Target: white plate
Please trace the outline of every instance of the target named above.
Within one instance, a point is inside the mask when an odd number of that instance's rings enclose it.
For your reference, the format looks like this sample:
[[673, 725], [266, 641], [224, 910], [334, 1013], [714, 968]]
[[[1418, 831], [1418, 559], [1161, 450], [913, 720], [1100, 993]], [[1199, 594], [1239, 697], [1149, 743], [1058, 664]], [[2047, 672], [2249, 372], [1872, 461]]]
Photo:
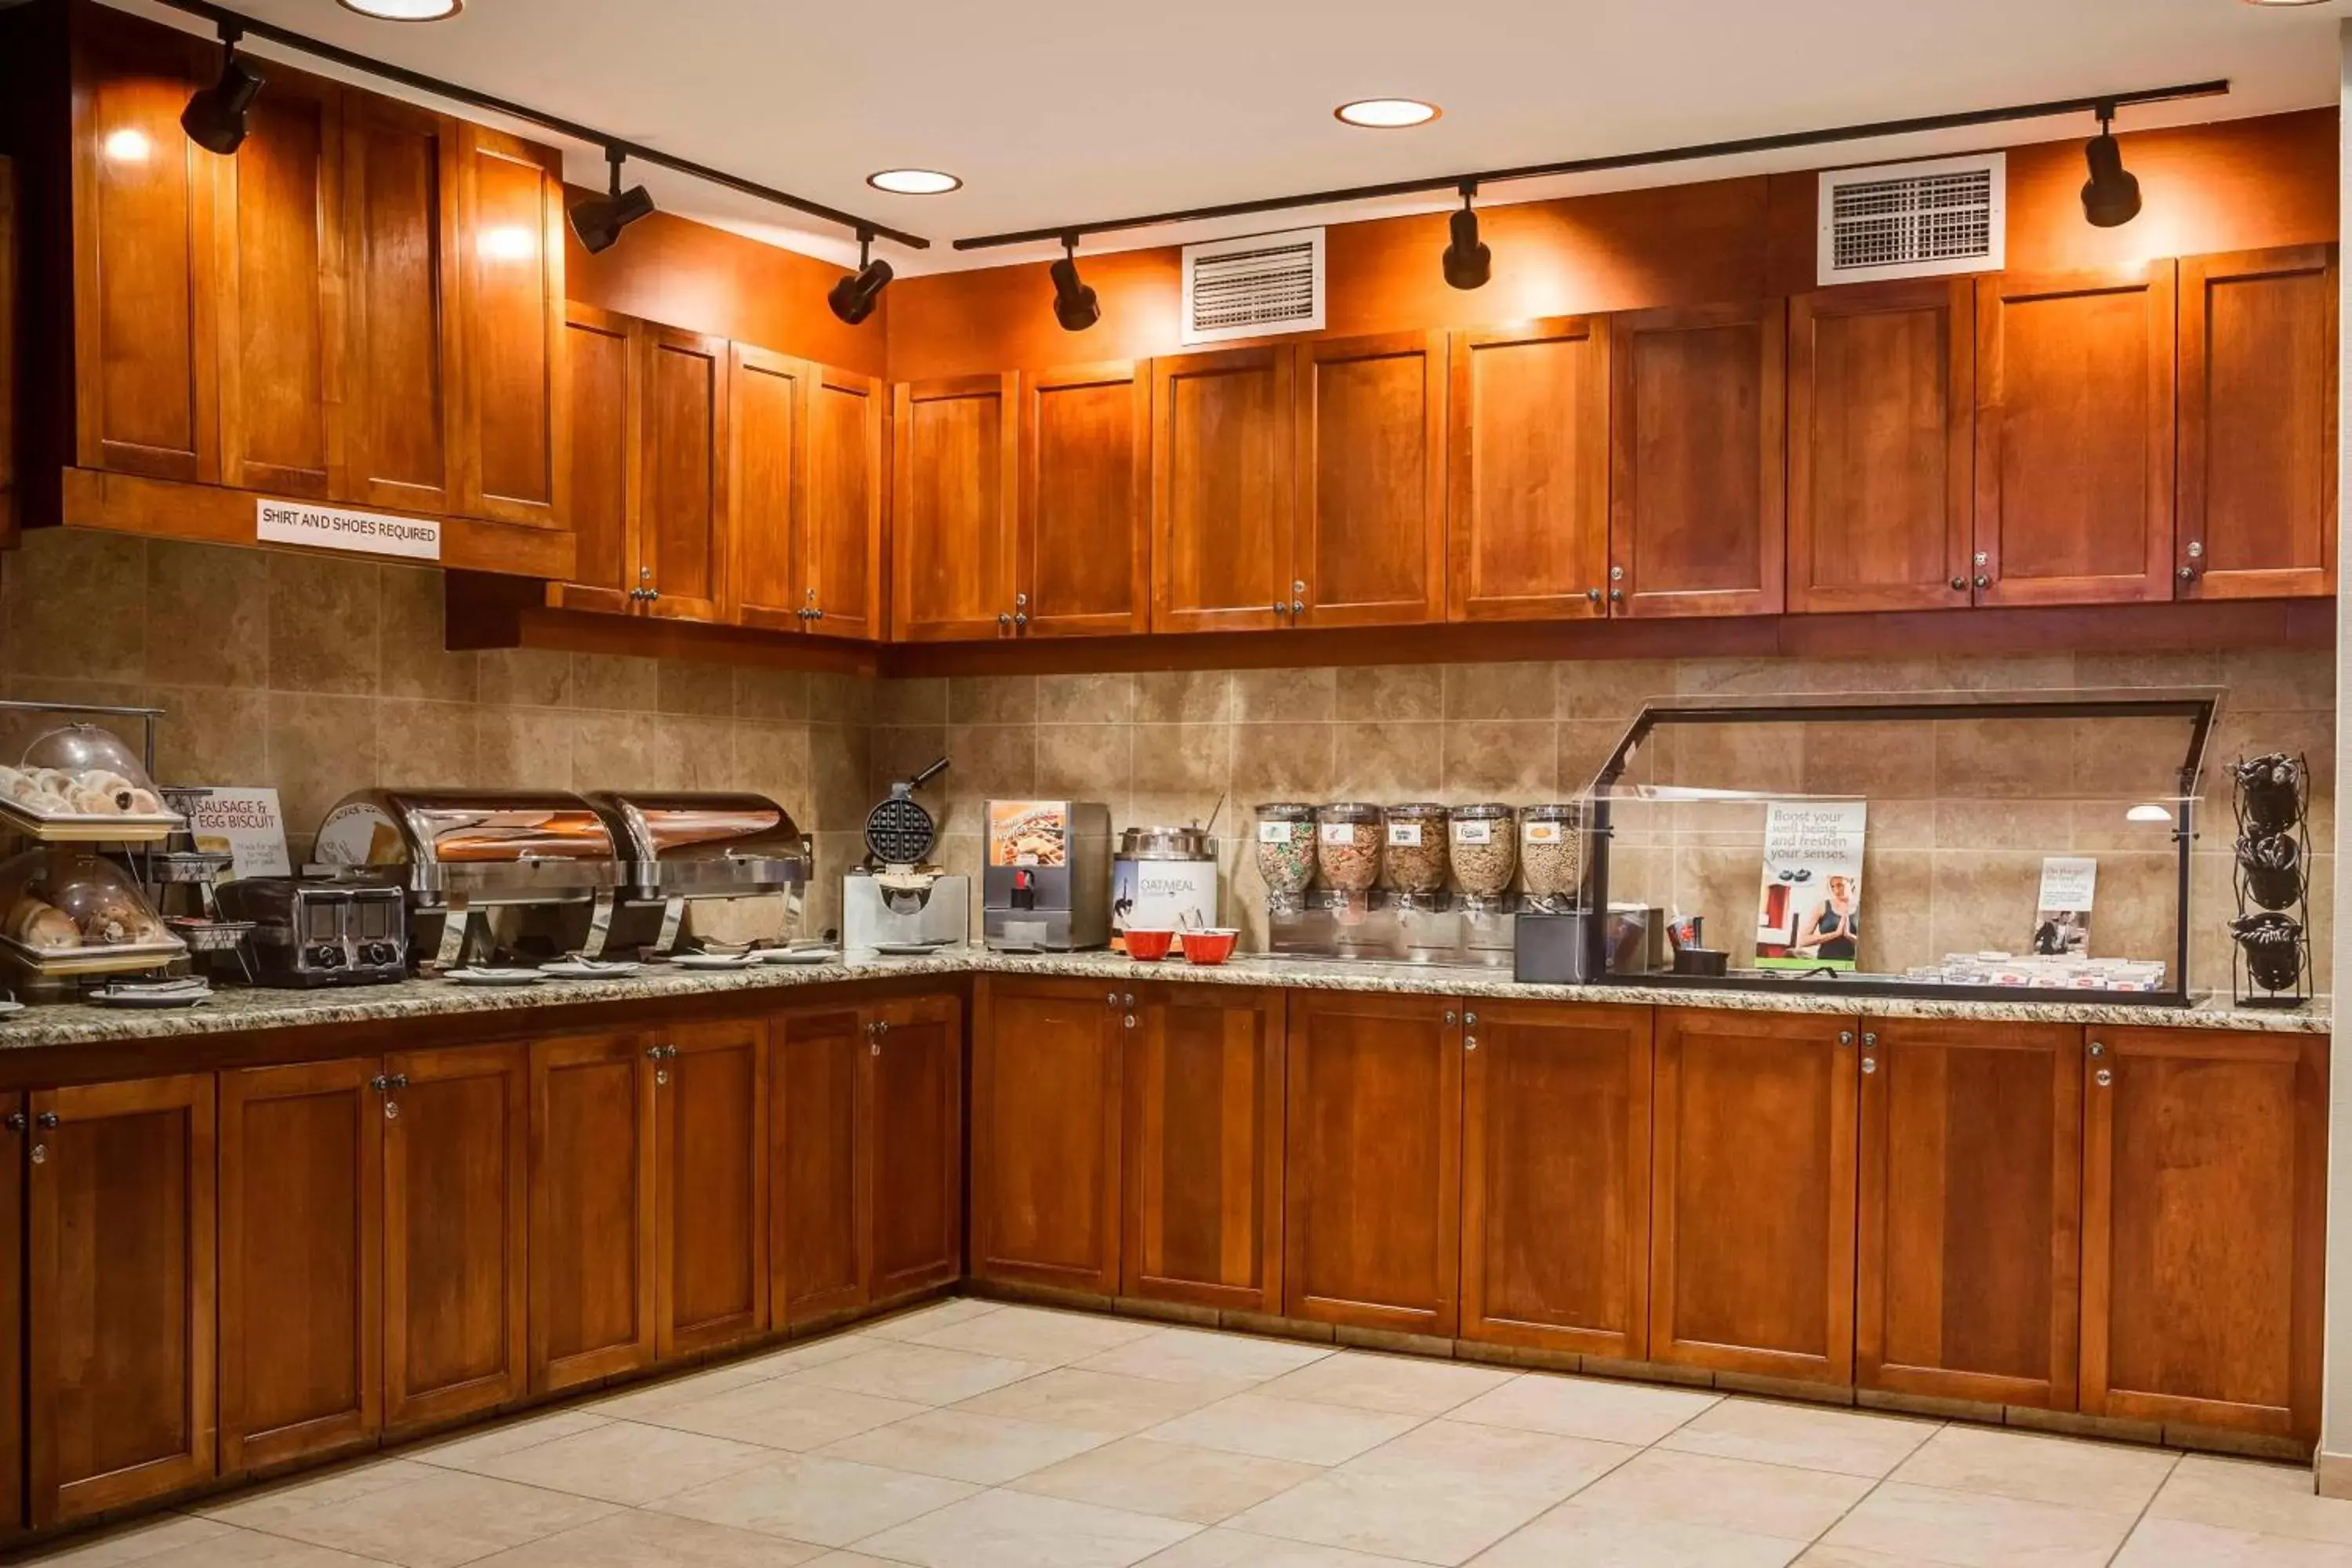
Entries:
[[684, 953], [673, 955], [669, 962], [677, 966], [692, 970], [737, 970], [750, 967], [761, 962], [756, 954], [746, 952], [738, 954], [707, 953]]
[[944, 952], [950, 944], [942, 941], [923, 942], [883, 942], [876, 944], [875, 950], [877, 953], [889, 956], [924, 956]]
[[209, 990], [180, 989], [140, 992], [120, 992], [101, 990], [90, 994], [89, 1000], [102, 1005], [150, 1009], [191, 1007], [205, 1003], [212, 994]]
[[26, 1010], [28, 1005], [20, 1001], [7, 1000], [0, 1002], [0, 1016], [10, 1016]]
[[635, 973], [644, 966], [635, 962], [613, 961], [563, 960], [540, 965], [539, 973], [555, 977], [584, 979], [621, 976]]
[[805, 949], [778, 949], [763, 950], [756, 955], [761, 963], [786, 964], [814, 964], [838, 962], [841, 956], [839, 950], [832, 948], [809, 948]]
[[520, 986], [539, 984], [545, 978], [536, 970], [507, 968], [470, 968], [448, 971], [444, 978], [461, 984], [481, 986]]

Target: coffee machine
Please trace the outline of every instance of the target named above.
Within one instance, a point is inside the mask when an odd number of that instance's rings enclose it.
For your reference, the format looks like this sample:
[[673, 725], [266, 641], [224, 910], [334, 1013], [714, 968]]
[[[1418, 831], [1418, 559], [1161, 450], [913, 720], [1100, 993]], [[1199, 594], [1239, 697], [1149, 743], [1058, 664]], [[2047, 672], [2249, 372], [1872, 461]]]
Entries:
[[983, 887], [983, 935], [988, 947], [1001, 950], [1064, 952], [1102, 947], [1109, 939], [1109, 813], [1102, 803], [1065, 800], [991, 800], [987, 805], [987, 837]]
[[871, 809], [865, 826], [866, 862], [845, 876], [843, 896], [843, 947], [851, 955], [912, 953], [961, 944], [969, 940], [970, 878], [946, 872], [929, 859], [939, 836], [937, 819], [914, 797], [915, 792], [948, 768], [944, 757], [906, 781], [892, 784], [889, 795]]

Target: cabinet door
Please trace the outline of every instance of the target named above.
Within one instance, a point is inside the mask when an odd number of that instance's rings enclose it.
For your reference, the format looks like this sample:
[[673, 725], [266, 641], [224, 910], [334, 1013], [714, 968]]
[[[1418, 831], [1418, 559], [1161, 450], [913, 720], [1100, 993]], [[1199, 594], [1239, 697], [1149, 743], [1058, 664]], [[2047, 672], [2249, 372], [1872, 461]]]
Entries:
[[761, 1334], [769, 1327], [767, 1059], [764, 1029], [757, 1021], [734, 1020], [672, 1028], [662, 1033], [666, 1054], [656, 1076], [659, 1268], [658, 1314], [660, 1353], [664, 1361], [698, 1353]]
[[951, 1282], [962, 1273], [962, 1023], [961, 1004], [951, 997], [938, 997], [885, 1004], [873, 1009], [871, 1019], [877, 1026], [866, 1064], [864, 1205], [870, 1228], [868, 1296], [876, 1304]]
[[950, 640], [992, 637], [1010, 626], [1014, 605], [1014, 497], [1017, 460], [1014, 378], [1010, 374], [971, 376], [899, 385], [894, 396], [893, 637], [900, 640]]
[[[529, 1371], [531, 1392], [546, 1394], [649, 1366], [656, 1355], [655, 1063], [646, 1039], [617, 1033], [536, 1041], [530, 1047]], [[487, 1094], [479, 1113], [490, 1114]]]
[[654, 616], [709, 622], [718, 619], [727, 599], [730, 424], [727, 341], [644, 322], [640, 327], [640, 479], [637, 540], [638, 585], [652, 591], [643, 605]]
[[344, 280], [349, 342], [346, 356], [347, 498], [357, 502], [442, 514], [454, 513], [463, 488], [456, 461], [458, 265], [457, 253], [457, 127], [447, 118], [353, 90], [344, 98]]
[[1672, 308], [1624, 313], [1612, 318], [1611, 613], [1633, 616], [1741, 616], [1779, 614], [1784, 602], [1784, 303], [1777, 300], [1756, 304]]
[[462, 363], [466, 372], [463, 510], [485, 519], [544, 528], [566, 527], [569, 471], [563, 266], [565, 217], [560, 157], [552, 152], [469, 122], [460, 131], [459, 212]]
[[1297, 344], [1295, 375], [1297, 459], [1293, 567], [1305, 605], [1293, 624], [1320, 626], [1414, 624], [1444, 619], [1446, 370], [1444, 334], [1433, 331], [1319, 340]]
[[813, 1321], [856, 1311], [865, 1305], [868, 1229], [862, 1181], [865, 1131], [859, 1100], [870, 1046], [864, 1016], [854, 1007], [784, 1014], [771, 1025], [771, 1291], [772, 1317], [779, 1325], [797, 1329]]
[[1264, 629], [1286, 625], [1292, 593], [1293, 356], [1286, 346], [1164, 357], [1152, 361], [1152, 629], [1163, 632]]
[[878, 640], [882, 637], [884, 509], [887, 483], [884, 458], [887, 394], [877, 378], [812, 363], [809, 379], [798, 542], [795, 549], [802, 595], [816, 611], [810, 629], [830, 637]]
[[219, 481], [214, 156], [194, 144], [177, 123], [190, 93], [216, 64], [216, 50], [186, 35], [121, 24], [102, 11], [77, 11], [73, 16], [72, 243], [77, 460], [81, 467], [179, 480]]
[[25, 1354], [28, 1281], [26, 1271], [26, 1152], [30, 1125], [26, 1094], [0, 1094], [0, 1344], [17, 1348], [18, 1353], [0, 1355], [0, 1534], [13, 1535], [27, 1527], [26, 1486], [27, 1421]]
[[268, 89], [250, 106], [247, 136], [234, 158], [218, 159], [217, 297], [222, 480], [233, 486], [322, 500], [340, 492], [343, 484], [342, 302], [342, 89], [335, 84], [273, 66]]
[[1664, 1362], [1831, 1384], [1851, 1382], [1853, 1347], [1856, 1064], [1852, 1020], [1668, 1008], [1657, 1012], [1653, 1169], [1650, 1357]]
[[1982, 605], [2076, 604], [2169, 599], [2174, 568], [2174, 262], [2165, 259], [2126, 268], [2054, 275], [1991, 274], [1977, 280], [1979, 360], [1974, 542]]
[[1465, 1017], [1462, 1332], [1466, 1339], [1639, 1361], [1646, 1358], [1652, 1020], [1650, 1008], [1476, 1002]]
[[214, 1479], [216, 1459], [215, 1089], [210, 1074], [37, 1091], [29, 1097], [34, 1124], [27, 1209], [31, 1519], [36, 1529], [55, 1525], [173, 1493]]
[[1156, 986], [1143, 1002], [1139, 1027], [1123, 1032], [1125, 1226], [1122, 1268], [1124, 1295], [1273, 1315], [1282, 1311], [1284, 1002], [1281, 991], [1179, 985]]
[[2076, 1405], [2083, 1033], [2077, 1026], [1865, 1020], [1862, 1037], [1857, 1381], [1864, 1386], [1912, 1394], [2071, 1410]]
[[973, 1276], [985, 1280], [1042, 1284], [1108, 1296], [1118, 1290], [1119, 1109], [1120, 1038], [1137, 1015], [1111, 983], [984, 977], [979, 985], [973, 1042], [971, 1184]]
[[1028, 596], [1024, 636], [1140, 635], [1147, 628], [1150, 590], [1150, 362], [1141, 360], [1025, 374], [1021, 377], [1016, 584]]
[[2161, 1029], [2092, 1029], [2085, 1121], [2082, 1407], [2089, 1414], [2235, 1429], [2310, 1441], [2319, 1431], [2326, 1158], [2327, 1045], [2323, 1037]]
[[1462, 1034], [1455, 1007], [1438, 999], [1297, 991], [1290, 994], [1287, 1040], [1286, 1301], [1289, 1317], [1449, 1338], [1455, 1331], [1458, 1280]]
[[577, 547], [572, 580], [549, 585], [549, 603], [554, 606], [625, 614], [637, 605], [629, 593], [635, 586], [641, 451], [635, 434], [640, 423], [638, 324], [629, 318], [574, 301], [567, 305], [565, 343], [570, 387], [571, 521]]
[[1864, 284], [1799, 295], [1790, 303], [1788, 384], [1788, 609], [1793, 613], [1963, 608], [1969, 605], [1975, 384], [1972, 280], [1956, 278]]
[[372, 1058], [223, 1071], [218, 1079], [220, 1465], [224, 1475], [262, 1469], [373, 1444], [381, 1426], [384, 1096], [373, 1084], [381, 1064]]
[[740, 342], [730, 349], [730, 540], [735, 621], [740, 625], [781, 631], [808, 631], [814, 591], [802, 587], [795, 542], [802, 527], [810, 369], [804, 362]]
[[528, 1388], [526, 1249], [530, 1131], [529, 1058], [522, 1046], [427, 1049], [389, 1056], [384, 1065], [395, 1087], [388, 1101], [385, 1143], [385, 1426], [394, 1431], [456, 1420], [521, 1398]]
[[1606, 615], [1605, 582], [1609, 562], [1609, 462], [1610, 339], [1605, 321], [1595, 318], [1550, 318], [1528, 322], [1523, 329], [1459, 331], [1452, 334], [1449, 461], [1451, 482], [1447, 589], [1450, 618], [1456, 621], [1588, 618]]
[[2179, 263], [2179, 552], [2176, 578], [2184, 599], [2333, 595], [2336, 590], [2337, 277], [2334, 247], [2315, 246], [2185, 258]]

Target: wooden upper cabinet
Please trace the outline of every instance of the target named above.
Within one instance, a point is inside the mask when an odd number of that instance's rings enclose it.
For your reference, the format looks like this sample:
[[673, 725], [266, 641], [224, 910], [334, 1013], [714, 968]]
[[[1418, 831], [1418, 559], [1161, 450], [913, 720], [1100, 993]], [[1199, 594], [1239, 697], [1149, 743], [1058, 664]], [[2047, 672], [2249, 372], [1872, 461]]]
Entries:
[[2336, 590], [2337, 277], [2335, 247], [2315, 246], [2185, 258], [2180, 262], [2177, 583], [2183, 599], [2333, 595]]
[[1859, 1045], [1862, 1058], [1856, 1374], [1860, 1386], [1906, 1394], [2065, 1410], [2077, 1405], [2084, 1032], [2074, 1026], [1864, 1019]]
[[877, 1005], [869, 1017], [878, 1026], [868, 1046], [861, 1142], [864, 1163], [862, 1208], [869, 1226], [868, 1297], [876, 1305], [952, 1282], [963, 1271], [962, 1007], [953, 997], [933, 996]]
[[1513, 329], [1460, 331], [1452, 334], [1448, 458], [1451, 482], [1446, 578], [1448, 614], [1455, 621], [1589, 618], [1605, 615], [1609, 542], [1610, 338], [1605, 320], [1552, 317]]
[[520, 1400], [528, 1391], [526, 1237], [529, 1204], [530, 1063], [525, 1047], [490, 1046], [418, 1049], [385, 1058], [389, 1093], [385, 1134], [384, 1415], [386, 1428], [396, 1431], [446, 1423]]
[[27, 1276], [30, 1518], [35, 1528], [61, 1524], [187, 1489], [214, 1479], [216, 1462], [215, 1085], [210, 1074], [42, 1090], [29, 1096], [34, 1149], [27, 1194]]
[[902, 384], [895, 392], [892, 594], [894, 638], [919, 641], [996, 637], [1010, 627], [1014, 606], [1014, 497], [1018, 463], [1015, 379], [1010, 373]]
[[2322, 1036], [2092, 1027], [2086, 1058], [2084, 1175], [2082, 1407], [2088, 1414], [2240, 1430], [2309, 1442], [2319, 1433], [2326, 1231], [2327, 1042]]
[[344, 97], [343, 254], [348, 347], [345, 354], [347, 497], [356, 502], [442, 514], [456, 512], [463, 488], [455, 456], [458, 447], [455, 368], [458, 362], [457, 126], [447, 118], [362, 92]]
[[868, 1224], [863, 1178], [865, 1139], [861, 1089], [870, 1054], [865, 1018], [856, 1007], [798, 1010], [775, 1018], [770, 1027], [770, 1258], [772, 1317], [775, 1326], [793, 1328], [858, 1310], [866, 1301]]
[[548, 585], [550, 605], [621, 613], [634, 608], [641, 455], [637, 440], [640, 363], [636, 323], [630, 318], [576, 302], [567, 304], [565, 345], [570, 387], [570, 515], [577, 546], [572, 579]]
[[373, 1444], [381, 1425], [384, 1098], [373, 1084], [381, 1068], [375, 1058], [222, 1071], [218, 1079], [220, 1465], [225, 1476], [262, 1469]]
[[559, 154], [469, 122], [459, 129], [458, 231], [466, 485], [461, 498], [465, 512], [489, 520], [547, 528], [565, 526], [569, 480], [566, 360], [562, 348], [565, 318], [563, 189]]
[[646, 323], [640, 327], [639, 510], [636, 585], [652, 591], [643, 607], [656, 617], [718, 621], [728, 598], [729, 458], [730, 455], [729, 344], [726, 340]]
[[541, 1040], [530, 1047], [530, 1383], [533, 1393], [550, 1393], [650, 1366], [656, 1356], [655, 1064], [646, 1041], [635, 1035], [613, 1034]]
[[797, 532], [793, 551], [801, 601], [816, 611], [807, 629], [829, 637], [877, 640], [883, 636], [884, 513], [887, 487], [884, 456], [887, 391], [878, 378], [813, 363], [808, 366]]
[[1612, 318], [1612, 614], [1635, 616], [1734, 616], [1779, 614], [1784, 600], [1785, 304], [1770, 301], [1629, 311]]
[[733, 618], [740, 625], [781, 631], [808, 630], [814, 595], [803, 590], [796, 548], [803, 525], [810, 367], [803, 361], [738, 342], [730, 350], [729, 542], [732, 552]]
[[1440, 999], [1293, 991], [1288, 1006], [1285, 1295], [1289, 1317], [1451, 1338], [1457, 1323], [1463, 1034], [1455, 1007]]
[[1315, 341], [1297, 345], [1295, 434], [1297, 444], [1292, 566], [1304, 606], [1292, 624], [1320, 626], [1419, 623], [1444, 618], [1446, 543], [1445, 334], [1434, 331]]
[[672, 1027], [659, 1034], [664, 1056], [656, 1070], [659, 1350], [664, 1361], [699, 1354], [763, 1333], [770, 1324], [768, 1058], [764, 1027], [754, 1020], [730, 1020]]
[[1975, 380], [1974, 282], [1955, 279], [1868, 283], [1802, 294], [1790, 300], [1788, 364], [1788, 528], [1787, 609], [1792, 613], [1962, 608], [1970, 605]]
[[185, 481], [217, 482], [221, 477], [217, 393], [215, 155], [194, 145], [177, 122], [193, 89], [217, 69], [217, 47], [175, 31], [121, 25], [99, 7], [75, 7], [72, 15], [72, 215], [76, 460], [83, 468]]
[[1286, 345], [1166, 357], [1152, 361], [1152, 628], [1163, 632], [1265, 629], [1288, 624], [1293, 584], [1293, 353]]
[[1655, 1361], [1830, 1384], [1851, 1382], [1853, 1356], [1856, 1095], [1855, 1031], [1851, 1020], [1662, 1007], [1656, 1015], [1649, 1354]]
[[1119, 1276], [1120, 1039], [1133, 1009], [1119, 1005], [1118, 985], [1089, 981], [985, 977], [979, 989], [973, 1040], [971, 1167], [971, 1269], [975, 1277], [992, 1281], [1043, 1284], [1106, 1297], [1118, 1293]]
[[1142, 1000], [1139, 1027], [1123, 1028], [1125, 1231], [1121, 1254], [1123, 1295], [1273, 1315], [1282, 1311], [1284, 1000], [1281, 991], [1171, 984], [1154, 987]]
[[1151, 431], [1150, 361], [1109, 363], [1022, 374], [1020, 391], [1016, 593], [1026, 594], [1024, 636], [1137, 635], [1148, 627], [1150, 596]]
[[1648, 1007], [1573, 1006], [1483, 1001], [1472, 1003], [1465, 1019], [1462, 1334], [1466, 1339], [1639, 1361], [1646, 1358], [1653, 1015]]
[[216, 267], [222, 481], [231, 486], [310, 499], [339, 497], [344, 486], [342, 229], [342, 89], [335, 84], [273, 66], [268, 87], [248, 110], [248, 134], [235, 157], [211, 160], [218, 176]]
[[1974, 542], [1986, 605], [2079, 604], [2168, 599], [2173, 596], [2175, 263], [2166, 258], [2137, 267], [2053, 275], [1994, 274], [1977, 279], [1978, 395]]

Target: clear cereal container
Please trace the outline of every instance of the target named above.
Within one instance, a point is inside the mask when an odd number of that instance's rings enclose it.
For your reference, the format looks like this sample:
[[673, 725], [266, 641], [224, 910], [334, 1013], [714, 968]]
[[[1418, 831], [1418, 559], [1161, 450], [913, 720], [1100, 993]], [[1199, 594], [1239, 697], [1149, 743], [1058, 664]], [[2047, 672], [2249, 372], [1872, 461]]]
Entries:
[[1255, 806], [1256, 832], [1255, 866], [1269, 895], [1270, 907], [1294, 910], [1302, 907], [1301, 897], [1313, 879], [1317, 860], [1314, 807], [1307, 803], [1271, 802]]
[[1566, 803], [1530, 805], [1519, 814], [1519, 855], [1531, 909], [1545, 912], [1566, 912], [1580, 907], [1584, 864], [1584, 812], [1580, 804]]
[[1513, 806], [1499, 803], [1481, 803], [1454, 807], [1450, 817], [1450, 861], [1454, 878], [1465, 896], [1466, 907], [1485, 910], [1496, 909], [1508, 890], [1517, 864], [1517, 812]]
[[1424, 902], [1444, 889], [1445, 874], [1448, 808], [1432, 802], [1389, 806], [1385, 814], [1384, 863], [1388, 881], [1407, 906]]
[[1379, 805], [1362, 803], [1335, 803], [1321, 806], [1316, 813], [1318, 867], [1326, 886], [1343, 894], [1360, 894], [1370, 889], [1380, 878], [1385, 815]]

